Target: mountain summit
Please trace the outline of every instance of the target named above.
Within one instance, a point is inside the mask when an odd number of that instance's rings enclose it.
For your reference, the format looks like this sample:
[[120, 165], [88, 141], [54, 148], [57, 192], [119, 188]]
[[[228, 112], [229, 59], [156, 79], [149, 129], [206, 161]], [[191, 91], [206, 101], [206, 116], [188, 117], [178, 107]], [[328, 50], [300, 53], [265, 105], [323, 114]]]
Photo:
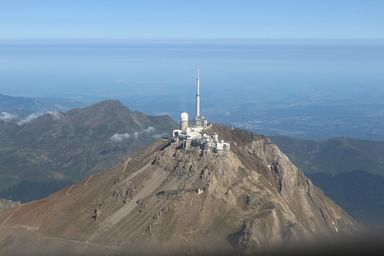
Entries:
[[20, 201], [28, 201], [36, 198], [35, 192], [25, 193], [31, 191], [30, 187], [49, 186], [53, 183], [66, 184], [76, 182], [90, 175], [102, 170], [109, 169], [130, 154], [151, 144], [158, 138], [168, 133], [177, 124], [168, 116], [152, 116], [139, 112], [130, 110], [118, 101], [108, 100], [83, 108], [74, 109], [66, 112], [57, 112], [43, 115], [20, 125], [12, 122], [0, 122], [0, 195], [9, 199]]
[[332, 238], [353, 233], [358, 229], [358, 224], [338, 206], [324, 195], [268, 138], [238, 129], [231, 129], [215, 125], [209, 129], [231, 143], [231, 149], [221, 154], [213, 152], [203, 152], [198, 148], [185, 149], [175, 141], [158, 141], [110, 171], [88, 177], [82, 182], [60, 191], [45, 199], [21, 205], [6, 211], [0, 215], [0, 250], [1, 254], [30, 252], [97, 253], [102, 254], [124, 252], [134, 254], [141, 252], [187, 253], [191, 254], [215, 252], [251, 252], [255, 250], [279, 247], [314, 241], [321, 238]]

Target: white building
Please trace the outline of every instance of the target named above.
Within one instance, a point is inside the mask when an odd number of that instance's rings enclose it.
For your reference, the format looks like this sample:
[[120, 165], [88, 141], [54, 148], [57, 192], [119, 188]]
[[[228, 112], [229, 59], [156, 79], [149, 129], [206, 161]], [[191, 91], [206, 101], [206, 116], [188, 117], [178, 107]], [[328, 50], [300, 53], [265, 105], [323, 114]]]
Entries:
[[196, 115], [194, 121], [190, 125], [188, 113], [184, 112], [180, 113], [180, 128], [173, 131], [173, 139], [177, 142], [181, 144], [185, 149], [189, 149], [191, 147], [198, 147], [203, 150], [206, 151], [222, 152], [225, 151], [230, 150], [230, 144], [221, 140], [220, 142], [218, 134], [209, 135], [205, 133], [213, 125], [208, 125], [208, 121], [201, 115], [200, 108], [200, 82], [199, 71], [196, 83]]

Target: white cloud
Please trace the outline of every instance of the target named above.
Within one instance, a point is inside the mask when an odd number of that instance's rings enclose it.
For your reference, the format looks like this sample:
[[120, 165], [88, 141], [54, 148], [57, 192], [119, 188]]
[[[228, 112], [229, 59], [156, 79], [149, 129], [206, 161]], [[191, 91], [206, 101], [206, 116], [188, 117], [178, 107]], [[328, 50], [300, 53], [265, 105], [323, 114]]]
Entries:
[[40, 112], [35, 112], [37, 113], [33, 113], [22, 119], [17, 122], [18, 125], [22, 125], [28, 123], [37, 118], [45, 114], [46, 113]]
[[56, 111], [51, 111], [47, 112], [47, 113], [52, 116], [55, 120], [57, 120], [61, 119], [62, 115], [60, 112]]
[[115, 134], [111, 136], [110, 140], [113, 142], [121, 142], [126, 139], [129, 139], [130, 137], [131, 136], [127, 133], [121, 133], [123, 134], [118, 133], [115, 133]]
[[62, 116], [60, 112], [56, 111], [49, 111], [45, 112], [36, 112], [31, 114], [24, 118], [19, 120], [17, 123], [18, 125], [22, 125], [30, 122], [37, 118], [46, 114], [47, 114], [51, 115], [54, 119], [59, 120]]
[[[123, 140], [131, 138], [138, 139], [140, 135], [145, 134], [143, 135], [148, 134], [148, 135], [153, 133], [157, 130], [155, 129], [157, 128], [150, 126], [145, 129], [141, 131], [140, 132], [136, 131], [130, 134], [128, 133], [115, 133], [115, 134], [111, 136], [110, 140], [113, 142], [122, 142]], [[155, 135], [157, 134], [155, 134], [151, 136], [155, 138], [159, 138], [163, 135], [161, 134]]]
[[151, 136], [156, 139], [161, 139], [159, 138], [169, 135], [166, 133], [163, 133], [159, 134], [155, 134]]
[[18, 117], [17, 115], [6, 112], [0, 112], [0, 121], [4, 121], [7, 122], [17, 119]]
[[147, 127], [144, 131], [144, 133], [153, 133], [156, 129], [154, 127], [151, 126]]

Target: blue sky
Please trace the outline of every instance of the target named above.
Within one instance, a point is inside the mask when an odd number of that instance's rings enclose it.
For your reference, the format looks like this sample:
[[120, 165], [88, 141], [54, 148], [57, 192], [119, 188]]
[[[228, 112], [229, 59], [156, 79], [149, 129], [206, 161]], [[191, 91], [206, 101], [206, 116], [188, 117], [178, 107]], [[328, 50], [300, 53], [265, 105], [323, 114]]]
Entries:
[[223, 38], [228, 39], [259, 38], [276, 39], [286, 38], [337, 39], [353, 38], [372, 39], [384, 39], [384, 1], [379, 0], [228, 0], [81, 0], [0, 0], [0, 39], [103, 39], [214, 39]]

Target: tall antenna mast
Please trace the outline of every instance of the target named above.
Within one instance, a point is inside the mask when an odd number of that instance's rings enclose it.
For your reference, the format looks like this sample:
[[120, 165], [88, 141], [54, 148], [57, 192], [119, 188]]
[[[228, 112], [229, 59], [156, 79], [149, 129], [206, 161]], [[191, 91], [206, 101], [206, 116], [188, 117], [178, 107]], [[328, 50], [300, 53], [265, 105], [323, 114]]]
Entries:
[[200, 111], [200, 71], [198, 68], [197, 72], [196, 91], [196, 119], [200, 119], [201, 116]]

